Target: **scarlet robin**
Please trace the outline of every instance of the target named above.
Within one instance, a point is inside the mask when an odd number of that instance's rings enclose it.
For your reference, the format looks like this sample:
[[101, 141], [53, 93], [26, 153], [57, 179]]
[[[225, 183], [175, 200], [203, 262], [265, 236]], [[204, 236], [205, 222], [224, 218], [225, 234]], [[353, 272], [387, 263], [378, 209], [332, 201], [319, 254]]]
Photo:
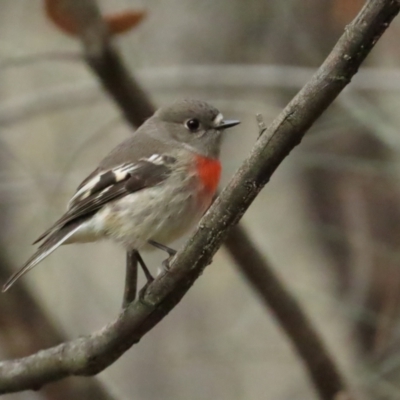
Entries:
[[[240, 121], [229, 121], [215, 108], [205, 102], [194, 100], [184, 100], [161, 108], [136, 131], [134, 135], [117, 146], [101, 161], [99, 165], [80, 185], [68, 204], [67, 212], [33, 243], [41, 243], [32, 257], [3, 286], [4, 292], [18, 279], [63, 244], [89, 242], [105, 238], [109, 238], [123, 245], [126, 249], [139, 251], [147, 244], [168, 251], [171, 255], [174, 251], [166, 245], [181, 236], [197, 222], [210, 205], [220, 180], [221, 167], [219, 159], [223, 130], [238, 125]], [[149, 278], [148, 272], [140, 256], [139, 260]]]

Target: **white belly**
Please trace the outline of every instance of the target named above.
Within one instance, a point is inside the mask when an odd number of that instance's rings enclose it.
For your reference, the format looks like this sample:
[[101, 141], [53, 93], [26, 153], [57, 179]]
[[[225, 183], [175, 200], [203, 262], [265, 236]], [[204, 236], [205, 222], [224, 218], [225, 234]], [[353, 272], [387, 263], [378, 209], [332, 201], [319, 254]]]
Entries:
[[168, 244], [181, 236], [196, 224], [211, 203], [213, 196], [201, 195], [202, 188], [193, 183], [193, 179], [187, 178], [187, 185], [162, 185], [142, 190], [128, 195], [106, 206], [87, 222], [83, 224], [80, 230], [71, 238], [70, 242], [86, 242], [108, 237], [130, 249], [140, 249], [147, 244], [148, 240], [152, 239], [163, 244]]

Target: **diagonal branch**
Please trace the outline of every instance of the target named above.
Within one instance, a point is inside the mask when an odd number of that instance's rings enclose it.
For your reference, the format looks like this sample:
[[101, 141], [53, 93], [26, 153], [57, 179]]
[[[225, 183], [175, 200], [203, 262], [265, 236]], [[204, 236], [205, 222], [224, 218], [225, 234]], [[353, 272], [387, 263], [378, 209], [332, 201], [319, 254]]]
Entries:
[[69, 14], [75, 20], [84, 49], [84, 53], [86, 61], [105, 89], [114, 99], [121, 109], [126, 119], [135, 127], [139, 126], [154, 113], [155, 109], [148, 96], [136, 80], [129, 72], [120, 57], [113, 44], [105, 23], [95, 0], [59, 0], [59, 7], [64, 7], [64, 12]]
[[[30, 293], [25, 281], [22, 283], [0, 301], [0, 332], [2, 351], [8, 356], [12, 357], [20, 356], [27, 353], [35, 352], [39, 349], [57, 344], [67, 340], [55, 326], [42, 310], [40, 305]], [[55, 384], [47, 386], [42, 392], [40, 398], [44, 398], [54, 400], [63, 400], [77, 398], [87, 398], [99, 400], [112, 400], [113, 398], [99, 381], [94, 379], [87, 379], [84, 384], [71, 380], [60, 381]], [[5, 281], [10, 275], [11, 269], [2, 244], [0, 244], [0, 281]]]
[[[259, 138], [250, 155], [228, 185], [203, 218], [198, 229], [173, 261], [169, 272], [156, 278], [139, 299], [131, 303], [114, 322], [94, 334], [39, 352], [31, 356], [0, 363], [0, 393], [12, 392], [41, 386], [46, 383], [71, 375], [91, 375], [99, 372], [112, 363], [156, 325], [176, 305], [209, 263], [227, 235], [230, 228], [237, 223], [278, 166], [301, 139], [312, 124], [331, 103], [349, 82], [363, 61], [400, 9], [400, 0], [370, 0], [340, 39], [324, 63], [309, 81]], [[332, 377], [337, 384], [324, 388], [310, 371], [322, 399], [332, 399], [347, 390], [343, 380], [332, 365], [334, 373]], [[318, 340], [315, 354], [325, 354]]]
[[268, 263], [262, 256], [260, 260], [260, 254], [249, 239], [247, 234], [243, 227], [238, 225], [236, 229], [232, 229], [224, 242], [234, 260], [239, 262], [240, 266], [239, 270], [256, 292], [262, 301], [272, 312], [285, 332], [291, 340], [294, 346], [307, 368], [309, 375], [322, 399], [332, 399], [333, 395], [344, 390], [344, 382], [331, 357], [313, 326], [296, 300], [285, 287], [271, 267], [264, 267]]

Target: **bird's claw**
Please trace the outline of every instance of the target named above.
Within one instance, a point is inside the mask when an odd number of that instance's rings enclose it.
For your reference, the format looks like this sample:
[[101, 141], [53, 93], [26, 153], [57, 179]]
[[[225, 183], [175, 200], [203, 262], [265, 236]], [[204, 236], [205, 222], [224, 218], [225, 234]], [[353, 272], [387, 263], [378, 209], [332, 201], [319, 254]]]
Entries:
[[147, 280], [147, 281], [143, 287], [140, 290], [138, 294], [139, 300], [142, 303], [147, 305], [151, 305], [146, 301], [145, 296], [148, 288], [154, 280], [154, 279], [150, 280]]

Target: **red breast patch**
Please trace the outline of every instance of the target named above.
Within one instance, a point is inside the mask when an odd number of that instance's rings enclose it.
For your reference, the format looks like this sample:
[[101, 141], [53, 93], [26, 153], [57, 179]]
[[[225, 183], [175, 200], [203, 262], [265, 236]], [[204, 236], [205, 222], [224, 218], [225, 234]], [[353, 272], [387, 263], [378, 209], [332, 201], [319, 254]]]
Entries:
[[196, 157], [198, 172], [201, 181], [204, 187], [206, 192], [211, 195], [214, 195], [217, 189], [220, 180], [221, 170], [221, 164], [219, 160], [205, 157], [198, 155]]

